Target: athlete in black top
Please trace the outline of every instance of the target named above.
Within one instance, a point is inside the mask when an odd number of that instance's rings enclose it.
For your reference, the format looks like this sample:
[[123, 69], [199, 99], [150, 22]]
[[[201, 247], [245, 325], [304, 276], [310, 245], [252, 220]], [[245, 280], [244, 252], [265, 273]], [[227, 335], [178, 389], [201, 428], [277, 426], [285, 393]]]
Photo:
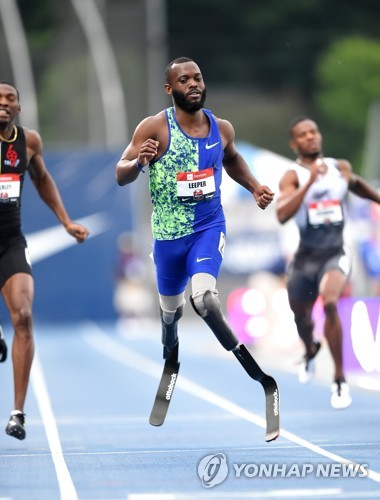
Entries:
[[[20, 212], [21, 198], [25, 172], [27, 171], [42, 200], [49, 206], [68, 233], [80, 243], [86, 240], [89, 233], [84, 226], [72, 222], [67, 213], [56, 185], [46, 168], [42, 155], [42, 139], [36, 131], [14, 125], [21, 110], [18, 91], [13, 85], [7, 82], [0, 82], [0, 289], [9, 312], [14, 331], [14, 338], [12, 348], [12, 355], [14, 378], [14, 408], [6, 429], [6, 433], [19, 439], [25, 439], [24, 416], [24, 406], [34, 352], [32, 309], [34, 286], [30, 261], [28, 255], [26, 241], [21, 229]], [[0, 362], [6, 359], [6, 346], [0, 327]]]

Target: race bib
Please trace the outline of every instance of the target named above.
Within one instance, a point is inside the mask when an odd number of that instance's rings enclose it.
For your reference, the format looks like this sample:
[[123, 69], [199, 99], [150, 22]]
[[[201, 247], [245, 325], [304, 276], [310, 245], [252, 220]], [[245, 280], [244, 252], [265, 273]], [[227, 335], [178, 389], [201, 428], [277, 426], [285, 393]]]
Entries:
[[18, 202], [20, 195], [20, 174], [0, 174], [0, 202]]
[[211, 199], [215, 193], [215, 187], [214, 168], [208, 168], [203, 170], [192, 172], [181, 172], [177, 173], [177, 189], [178, 201], [181, 203], [193, 203]]
[[310, 225], [319, 226], [329, 224], [335, 224], [343, 222], [343, 212], [341, 204], [339, 200], [328, 200], [326, 201], [317, 202], [309, 204], [308, 209], [308, 216]]

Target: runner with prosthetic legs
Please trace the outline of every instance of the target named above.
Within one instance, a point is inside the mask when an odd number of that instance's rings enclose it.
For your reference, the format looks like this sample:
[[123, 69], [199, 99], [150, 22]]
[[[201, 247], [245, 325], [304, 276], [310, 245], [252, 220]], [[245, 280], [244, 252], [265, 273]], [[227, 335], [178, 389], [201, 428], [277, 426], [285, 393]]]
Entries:
[[122, 186], [133, 182], [147, 171], [149, 177], [150, 195], [153, 207], [152, 219], [153, 249], [162, 327], [162, 337], [165, 365], [150, 418], [151, 425], [162, 425], [168, 409], [179, 371], [178, 352], [179, 345], [177, 328], [185, 305], [185, 291], [190, 281], [192, 289], [191, 301], [195, 310], [208, 325], [226, 350], [232, 351], [249, 375], [263, 385], [266, 394], [267, 424], [266, 440], [271, 441], [279, 435], [278, 389], [273, 379], [263, 373], [244, 346], [239, 346], [236, 338], [221, 312], [216, 286], [216, 282], [223, 257], [226, 229], [220, 189], [223, 169], [233, 179], [249, 191], [258, 207], [264, 210], [273, 200], [274, 193], [267, 187], [259, 184], [244, 159], [237, 151], [234, 140], [234, 130], [230, 122], [216, 117], [210, 110], [204, 109], [206, 89], [200, 69], [195, 62], [187, 58], [178, 58], [167, 65], [165, 90], [172, 98], [173, 106], [143, 120], [137, 127], [130, 142], [116, 166], [116, 180]]

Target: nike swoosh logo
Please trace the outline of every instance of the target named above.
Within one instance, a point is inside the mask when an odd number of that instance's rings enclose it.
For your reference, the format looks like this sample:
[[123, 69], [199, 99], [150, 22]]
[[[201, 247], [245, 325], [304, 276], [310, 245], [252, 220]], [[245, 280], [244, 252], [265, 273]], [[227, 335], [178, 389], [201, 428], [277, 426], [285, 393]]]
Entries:
[[205, 148], [207, 149], [207, 150], [212, 148], [219, 144], [219, 140], [218, 142], [211, 144], [206, 144]]
[[205, 257], [207, 258], [198, 258], [197, 257], [196, 262], [200, 262], [206, 260], [211, 260], [211, 258], [209, 257]]
[[[25, 235], [27, 241], [29, 253], [32, 261], [32, 265], [40, 261], [58, 253], [68, 248], [78, 244], [75, 238], [74, 238], [67, 233], [61, 224], [56, 226], [32, 233]], [[87, 217], [85, 217], [75, 221], [87, 227], [90, 232], [89, 238], [102, 233], [107, 230], [108, 226], [107, 216], [103, 213], [98, 213]]]

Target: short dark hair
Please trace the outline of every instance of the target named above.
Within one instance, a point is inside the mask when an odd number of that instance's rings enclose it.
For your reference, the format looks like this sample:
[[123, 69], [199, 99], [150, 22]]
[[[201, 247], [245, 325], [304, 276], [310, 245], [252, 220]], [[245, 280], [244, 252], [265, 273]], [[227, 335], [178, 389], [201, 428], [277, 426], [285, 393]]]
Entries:
[[193, 59], [186, 57], [178, 57], [170, 62], [167, 66], [165, 72], [165, 76], [167, 84], [168, 83], [170, 72], [175, 64], [179, 64], [189, 62], [194, 62]]
[[301, 122], [309, 120], [314, 121], [313, 119], [308, 116], [304, 115], [300, 115], [292, 119], [288, 127], [288, 132], [291, 139], [293, 136], [293, 131], [296, 125], [297, 125]]
[[0, 84], [7, 85], [13, 87], [16, 91], [17, 98], [19, 101], [20, 97], [19, 92], [17, 88], [12, 82], [6, 80], [2, 80], [1, 79]]

